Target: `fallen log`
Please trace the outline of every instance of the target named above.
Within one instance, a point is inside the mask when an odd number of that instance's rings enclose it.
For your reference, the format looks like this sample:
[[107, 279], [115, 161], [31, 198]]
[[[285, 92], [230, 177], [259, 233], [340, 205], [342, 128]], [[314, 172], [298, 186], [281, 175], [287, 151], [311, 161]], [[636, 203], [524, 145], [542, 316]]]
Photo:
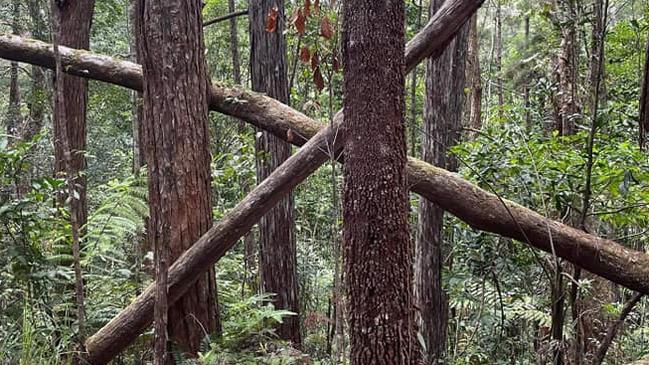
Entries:
[[[612, 241], [599, 238], [543, 217], [528, 209], [484, 191], [456, 175], [414, 159], [409, 159], [408, 174], [412, 190], [422, 195], [476, 228], [522, 241], [549, 252], [555, 251], [558, 255], [596, 274], [640, 292], [649, 293], [649, 283], [644, 280], [649, 272], [649, 256], [623, 247]], [[297, 136], [288, 142], [300, 145], [322, 128], [320, 124], [292, 109], [265, 96], [240, 89], [215, 86], [212, 91], [211, 108], [250, 122], [287, 140], [287, 130], [293, 130]], [[193, 278], [200, 270], [201, 260], [216, 261], [245, 233], [241, 227], [227, 223], [254, 219], [256, 209], [262, 216], [264, 204], [273, 204], [290, 185], [283, 185], [273, 192], [269, 185], [262, 184], [263, 192], [254, 191], [229, 214], [191, 249], [172, 268], [170, 275], [175, 275], [170, 288], [170, 301], [181, 295], [183, 277]], [[117, 353], [146, 328], [152, 316], [146, 309], [150, 300], [145, 293], [87, 342], [92, 364], [104, 363]], [[80, 51], [63, 49], [66, 72], [110, 82], [136, 89], [141, 86], [141, 72], [138, 65]], [[329, 128], [311, 145], [311, 150], [300, 151], [294, 157], [303, 161], [291, 162], [303, 170], [287, 170], [282, 166], [275, 177], [281, 176], [297, 184], [300, 174], [314, 170], [330, 157], [324, 153], [334, 143], [339, 147], [344, 139], [342, 131]], [[53, 58], [48, 45], [15, 37], [1, 36], [0, 41], [0, 57], [49, 67]], [[342, 120], [337, 116], [336, 125]], [[333, 141], [328, 136], [337, 136]], [[265, 202], [255, 206], [254, 202]], [[114, 322], [121, 325], [111, 327]]]

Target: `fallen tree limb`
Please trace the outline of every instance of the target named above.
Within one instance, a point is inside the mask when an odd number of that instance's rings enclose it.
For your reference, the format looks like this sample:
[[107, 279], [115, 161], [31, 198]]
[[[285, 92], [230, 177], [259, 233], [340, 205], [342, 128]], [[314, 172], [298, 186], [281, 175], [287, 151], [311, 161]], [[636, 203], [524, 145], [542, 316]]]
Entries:
[[[552, 245], [558, 255], [596, 274], [640, 292], [649, 293], [649, 256], [623, 247], [612, 241], [596, 237], [543, 217], [533, 211], [484, 191], [454, 174], [411, 158], [408, 165], [409, 181], [413, 190], [476, 228], [522, 241], [548, 252], [552, 252]], [[263, 191], [254, 191], [204, 237], [189, 251], [172, 268], [170, 275], [170, 301], [182, 295], [183, 283], [182, 278], [193, 278], [205, 262], [218, 260], [249, 228], [245, 228], [256, 215], [263, 215], [263, 207], [278, 200], [290, 184], [279, 188], [273, 192], [270, 186], [262, 184]], [[215, 86], [212, 90], [211, 109], [245, 120], [286, 140], [288, 129], [298, 136], [288, 141], [300, 146], [323, 126], [291, 108], [262, 95], [235, 88]], [[87, 342], [91, 363], [96, 364], [105, 363], [147, 327], [152, 315], [146, 309], [152, 300], [146, 296], [147, 291]], [[141, 71], [138, 65], [88, 53], [60, 47], [66, 72], [137, 89], [141, 88]], [[334, 135], [335, 146], [341, 147], [344, 131], [327, 128], [311, 145], [311, 150], [300, 151], [294, 157], [304, 161], [292, 161], [303, 170], [279, 168], [276, 175], [297, 183], [306, 171], [313, 171], [330, 157], [323, 151], [328, 151], [332, 144], [330, 136]], [[0, 57], [51, 68], [53, 60], [48, 44], [7, 36], [0, 36]], [[249, 222], [235, 227], [232, 222]], [[340, 114], [336, 119], [336, 126], [342, 120]], [[443, 46], [444, 41], [437, 41], [438, 45]], [[413, 61], [409, 61], [409, 68], [413, 67]]]

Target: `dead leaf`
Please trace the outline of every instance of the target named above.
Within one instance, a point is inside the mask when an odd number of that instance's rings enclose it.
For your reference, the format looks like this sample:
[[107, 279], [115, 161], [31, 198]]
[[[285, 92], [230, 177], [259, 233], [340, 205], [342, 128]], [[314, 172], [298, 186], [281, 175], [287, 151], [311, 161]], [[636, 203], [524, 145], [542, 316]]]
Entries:
[[290, 129], [288, 129], [287, 132], [287, 142], [289, 142], [290, 143], [294, 141], [294, 134], [292, 130]]
[[277, 20], [279, 15], [279, 11], [277, 6], [276, 6], [271, 9], [270, 10], [267, 16], [266, 23], [266, 32], [273, 33], [276, 31], [277, 27]]
[[324, 38], [329, 39], [333, 38], [334, 32], [333, 28], [328, 18], [324, 17], [322, 20], [320, 28], [320, 33]]
[[320, 7], [319, 0], [314, 0], [313, 6], [314, 10], [313, 11], [315, 15], [319, 14]]
[[332, 57], [332, 65], [335, 72], [339, 71], [340, 67], [340, 63], [339, 58], [337, 53], [334, 53]]
[[319, 69], [320, 62], [318, 52], [317, 54], [317, 51], [313, 53], [311, 57], [311, 67], [312, 71], [315, 71], [318, 67]]
[[314, 74], [314, 82], [318, 90], [321, 91], [324, 89], [324, 80], [319, 67], [315, 69]]
[[305, 64], [307, 64], [309, 61], [311, 57], [308, 47], [305, 46], [301, 49], [300, 54], [300, 61]]
[[295, 26], [298, 33], [298, 34], [302, 35], [305, 33], [306, 19], [306, 18], [303, 13], [301, 7], [299, 10], [298, 8], [297, 16], [293, 22]]
[[311, 14], [311, 1], [309, 0], [305, 0], [304, 3], [304, 13], [305, 17], [309, 17]]

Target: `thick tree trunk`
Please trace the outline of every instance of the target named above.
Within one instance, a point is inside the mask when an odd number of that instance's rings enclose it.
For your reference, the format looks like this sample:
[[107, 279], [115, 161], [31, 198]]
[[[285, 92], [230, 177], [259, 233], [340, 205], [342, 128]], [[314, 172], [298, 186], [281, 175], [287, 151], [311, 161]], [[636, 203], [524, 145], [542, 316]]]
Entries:
[[483, 86], [482, 85], [480, 59], [480, 48], [478, 36], [477, 21], [477, 15], [471, 16], [467, 54], [467, 76], [469, 83], [468, 85], [470, 92], [468, 97], [469, 101], [469, 120], [468, 127], [472, 129], [468, 136], [474, 136], [478, 130], [482, 128], [481, 114]]
[[[408, 221], [409, 203], [405, 169], [406, 161], [405, 127], [403, 122], [405, 105], [405, 65], [403, 53], [404, 33], [404, 3], [399, 1], [363, 0], [343, 3], [344, 110], [349, 137], [345, 145], [344, 186], [343, 206], [345, 267], [347, 285], [351, 364], [414, 364], [416, 344], [412, 297], [412, 265]], [[383, 100], [379, 103], [368, 103], [368, 100]]]
[[[169, 264], [177, 259], [212, 226], [211, 184], [208, 121], [208, 82], [201, 22], [201, 8], [199, 2], [175, 0], [166, 0], [162, 3], [139, 1], [142, 14], [142, 53], [144, 80], [144, 112], [143, 129], [146, 135], [146, 157], [148, 169], [150, 214], [148, 234], [150, 244], [159, 255], [169, 241]], [[178, 345], [182, 351], [195, 355], [204, 336], [218, 330], [215, 277], [213, 267], [209, 264], [187, 287], [183, 296], [178, 300], [169, 299], [168, 332], [170, 340]], [[156, 273], [160, 266], [162, 257], [157, 257], [156, 262]]]
[[[462, 109], [464, 100], [465, 66], [468, 30], [468, 23], [460, 31], [453, 42], [447, 46], [445, 51], [439, 58], [429, 59], [426, 71], [426, 94], [422, 143], [422, 160], [450, 171], [457, 171], [457, 161], [449, 153], [449, 149], [458, 142], [462, 121]], [[442, 287], [442, 272], [444, 258], [450, 250], [444, 245], [443, 230], [444, 210], [433, 203], [422, 199], [419, 206], [418, 233], [415, 248], [415, 282], [414, 289], [417, 306], [417, 323], [426, 345], [427, 353], [424, 360], [426, 364], [436, 364], [444, 361], [445, 355], [448, 318], [448, 301]], [[443, 1], [433, 0], [429, 11], [433, 14], [438, 11]]]
[[[86, 109], [88, 96], [87, 79], [63, 74], [62, 86], [66, 92], [63, 104], [55, 105], [54, 120], [54, 141], [55, 159], [54, 170], [56, 175], [65, 172], [65, 165], [62, 130], [66, 129], [68, 133], [67, 137], [72, 153], [72, 166], [71, 171], [76, 193], [79, 199], [72, 199], [73, 209], [77, 211], [79, 226], [83, 228], [86, 223], [87, 217], [86, 178], [83, 172], [86, 167], [85, 153], [86, 149]], [[78, 49], [88, 49], [90, 44], [90, 31], [94, 9], [94, 0], [83, 1], [79, 0], [56, 2], [60, 16], [60, 26], [61, 32], [60, 45]], [[61, 120], [58, 116], [62, 114], [55, 112], [58, 107], [64, 107], [66, 120]], [[61, 125], [67, 122], [67, 128]]]
[[[296, 265], [296, 253], [294, 233], [294, 207], [292, 194], [290, 194], [260, 220], [259, 224], [260, 244], [260, 271], [262, 291], [275, 294], [274, 301], [276, 308], [289, 310], [297, 314], [299, 313]], [[284, 36], [284, 1], [268, 0], [252, 0], [249, 5], [251, 48], [251, 75], [253, 91], [261, 92], [283, 103], [288, 104], [289, 95], [286, 62], [286, 42]], [[260, 129], [256, 139], [256, 166], [258, 183], [264, 180], [291, 155], [292, 149], [291, 145], [270, 133]], [[299, 346], [301, 342], [299, 315], [286, 317], [282, 323], [277, 325], [277, 333], [279, 337]], [[273, 12], [278, 12], [274, 31], [269, 32], [267, 28], [267, 19]]]

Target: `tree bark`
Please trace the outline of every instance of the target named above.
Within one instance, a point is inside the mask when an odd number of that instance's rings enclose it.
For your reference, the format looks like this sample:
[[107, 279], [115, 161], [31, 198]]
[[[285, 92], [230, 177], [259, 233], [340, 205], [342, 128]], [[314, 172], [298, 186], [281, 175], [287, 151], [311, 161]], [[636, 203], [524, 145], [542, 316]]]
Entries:
[[640, 111], [639, 114], [639, 143], [641, 149], [646, 150], [649, 131], [649, 35], [647, 39], [645, 62], [644, 76], [641, 82]]
[[[165, 266], [174, 262], [212, 226], [211, 182], [208, 123], [208, 81], [201, 22], [201, 8], [199, 2], [175, 0], [152, 2], [139, 1], [142, 14], [142, 52], [144, 83], [143, 93], [144, 107], [143, 129], [146, 135], [146, 157], [148, 170], [150, 215], [148, 237], [156, 252], [156, 274], [164, 276]], [[187, 287], [183, 296], [178, 300], [169, 299], [168, 326], [169, 339], [191, 356], [197, 353], [201, 341], [207, 333], [218, 331], [218, 316], [216, 302], [215, 272], [209, 264]], [[156, 316], [164, 316], [164, 305], [157, 300]], [[157, 299], [164, 301], [164, 287], [158, 290]], [[157, 338], [164, 330], [156, 322]], [[168, 244], [168, 262], [165, 257]], [[155, 351], [162, 351], [158, 345]]]
[[[42, 129], [47, 99], [46, 81], [45, 78], [45, 70], [38, 66], [32, 65], [31, 70], [31, 88], [28, 102], [29, 114], [29, 119], [24, 125], [21, 131], [21, 140], [30, 140]], [[27, 4], [31, 22], [30, 28], [32, 37], [38, 40], [45, 41], [46, 37], [45, 29], [47, 28], [40, 11], [41, 7], [41, 0], [29, 0]]]
[[[10, 80], [9, 103], [7, 111], [6, 124], [6, 133], [10, 140], [20, 138], [19, 135], [18, 130], [22, 123], [21, 108], [21, 98], [19, 85], [18, 62], [10, 62]], [[11, 5], [12, 19], [12, 34], [16, 35], [20, 35], [20, 1], [14, 0]]]
[[[457, 160], [449, 154], [449, 149], [457, 143], [460, 135], [464, 97], [465, 73], [468, 29], [468, 23], [458, 33], [453, 42], [449, 44], [439, 58], [429, 59], [426, 71], [426, 95], [424, 113], [424, 124], [422, 140], [422, 160], [450, 171], [457, 171]], [[436, 364], [444, 361], [445, 356], [448, 318], [448, 300], [442, 286], [442, 270], [444, 263], [444, 257], [451, 251], [444, 244], [443, 231], [444, 211], [438, 205], [422, 199], [419, 205], [418, 233], [415, 248], [415, 282], [414, 289], [417, 306], [417, 323], [425, 343], [427, 352], [423, 362], [427, 364]], [[430, 7], [431, 15], [436, 13], [444, 1], [433, 0]]]
[[[409, 201], [406, 183], [406, 147], [404, 121], [405, 100], [404, 23], [404, 3], [399, 1], [362, 0], [343, 3], [343, 20], [344, 108], [349, 137], [345, 145], [343, 210], [345, 266], [349, 323], [351, 364], [414, 364], [416, 346], [412, 296], [412, 263], [408, 219]], [[368, 100], [383, 100], [378, 103], [368, 103]]]
[[563, 136], [575, 134], [576, 130], [576, 121], [579, 116], [580, 110], [577, 93], [577, 78], [578, 56], [576, 50], [577, 36], [576, 21], [577, 23], [575, 7], [572, 0], [555, 0], [555, 12], [553, 19], [555, 26], [559, 29], [561, 42], [559, 54], [557, 58], [557, 70], [556, 75], [559, 91], [556, 97], [557, 108], [558, 112], [555, 129]]
[[[294, 205], [291, 193], [267, 214], [259, 222], [260, 246], [260, 271], [262, 291], [266, 293], [274, 293], [274, 303], [276, 308], [289, 310], [299, 315], [296, 263], [296, 251], [294, 233]], [[249, 3], [251, 56], [250, 65], [253, 91], [261, 92], [287, 105], [289, 97], [286, 63], [286, 41], [284, 37], [284, 1], [268, 0], [253, 0]], [[258, 129], [256, 140], [256, 167], [258, 183], [264, 180], [292, 154], [292, 148], [290, 144], [262, 129]], [[288, 316], [276, 328], [278, 336], [300, 347], [301, 341], [299, 316]], [[272, 12], [278, 12], [275, 28], [271, 33], [267, 29], [267, 19]]]
[[468, 70], [467, 77], [469, 81], [469, 87], [470, 91], [469, 98], [469, 127], [474, 130], [469, 133], [472, 138], [476, 132], [482, 128], [481, 116], [482, 98], [483, 89], [481, 77], [480, 54], [480, 48], [478, 36], [477, 21], [477, 14], [470, 19], [470, 27], [467, 54], [467, 64]]
[[[72, 155], [71, 178], [74, 182], [75, 190], [78, 199], [72, 199], [73, 208], [78, 212], [78, 223], [82, 230], [87, 220], [86, 177], [83, 172], [86, 167], [85, 153], [86, 149], [86, 114], [88, 94], [87, 79], [63, 74], [60, 85], [66, 90], [63, 103], [55, 106], [53, 127], [55, 158], [54, 168], [55, 174], [60, 174], [66, 171], [63, 143], [63, 138], [67, 138]], [[72, 1], [57, 2], [57, 8], [60, 15], [60, 45], [78, 49], [88, 49], [90, 44], [90, 31], [94, 9], [94, 0], [81, 1], [74, 0]], [[57, 113], [56, 108], [65, 108], [66, 120], [61, 120], [58, 116], [62, 113]], [[68, 136], [61, 135], [64, 129], [68, 131]], [[68, 123], [65, 128], [62, 123]]]

